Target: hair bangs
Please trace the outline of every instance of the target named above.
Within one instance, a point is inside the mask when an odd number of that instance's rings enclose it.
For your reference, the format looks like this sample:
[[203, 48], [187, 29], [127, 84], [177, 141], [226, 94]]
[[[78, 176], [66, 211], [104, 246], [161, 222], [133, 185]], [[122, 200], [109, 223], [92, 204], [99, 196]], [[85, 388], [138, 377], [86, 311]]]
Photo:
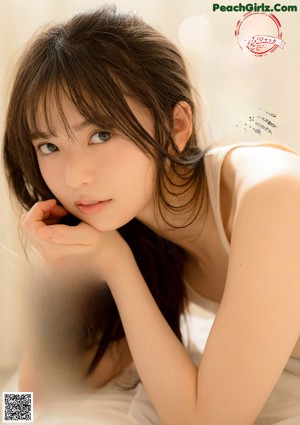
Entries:
[[[119, 131], [139, 146], [145, 154], [153, 155], [153, 148], [158, 144], [146, 130], [137, 119], [127, 102], [126, 98], [132, 98], [136, 101], [135, 97], [117, 75], [107, 67], [97, 65], [91, 71], [91, 63], [87, 64], [83, 59], [80, 63], [75, 60], [69, 65], [67, 55], [61, 53], [58, 61], [57, 73], [44, 69], [42, 83], [37, 83], [31, 91], [25, 106], [25, 114], [31, 140], [46, 134], [56, 136], [54, 123], [58, 114], [68, 135], [73, 135], [65, 114], [63, 104], [63, 98], [69, 99], [78, 111], [87, 121], [96, 126], [110, 130], [115, 130]], [[49, 63], [47, 65], [53, 68], [53, 64]], [[50, 79], [45, 78], [48, 74]]]
[[[85, 74], [82, 69], [78, 72], [68, 73], [65, 77], [68, 90], [66, 94], [79, 112], [85, 119], [94, 125], [110, 130], [118, 130], [133, 142], [146, 154], [154, 155], [151, 147], [156, 145], [155, 141], [137, 119], [130, 107], [126, 99], [133, 98], [135, 102], [137, 99], [129, 91], [122, 81], [108, 69], [102, 67], [89, 74]], [[96, 78], [92, 77], [96, 74]]]

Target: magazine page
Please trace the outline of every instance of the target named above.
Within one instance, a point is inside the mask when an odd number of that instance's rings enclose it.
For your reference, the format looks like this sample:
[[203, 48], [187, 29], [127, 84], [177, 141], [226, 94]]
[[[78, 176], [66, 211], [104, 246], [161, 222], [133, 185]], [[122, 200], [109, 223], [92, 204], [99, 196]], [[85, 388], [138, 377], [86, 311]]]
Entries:
[[[127, 12], [144, 21], [174, 44], [185, 63], [190, 87], [185, 94], [175, 97], [176, 61], [170, 56], [168, 64], [160, 65], [159, 54], [167, 55], [162, 44], [153, 53], [147, 43], [140, 49], [138, 40], [130, 52], [132, 63], [124, 61], [129, 48], [122, 31], [113, 36], [111, 47], [118, 39], [124, 46], [117, 55], [112, 46], [109, 54], [103, 48], [111, 29], [103, 26], [103, 39], [94, 52], [103, 53], [103, 72], [99, 64], [99, 79], [93, 74], [95, 55], [88, 64], [81, 57], [80, 45], [91, 33], [85, 16], [110, 3], [91, 0], [42, 0], [0, 2], [0, 121], [1, 125], [0, 216], [0, 384], [2, 399], [2, 423], [24, 422], [42, 424], [129, 424], [154, 425], [162, 423], [135, 369], [124, 333], [109, 286], [101, 275], [101, 286], [79, 258], [51, 274], [47, 258], [41, 258], [49, 246], [33, 235], [35, 226], [62, 225], [69, 230], [83, 224], [92, 228], [105, 233], [120, 228], [137, 217], [137, 222], [147, 226], [148, 214], [142, 221], [134, 208], [139, 206], [136, 193], [148, 193], [143, 184], [154, 185], [156, 173], [139, 179], [156, 141], [171, 124], [169, 139], [174, 136], [175, 143], [165, 148], [166, 138], [155, 152], [164, 152], [164, 163], [178, 153], [177, 164], [187, 166], [184, 147], [176, 142], [176, 113], [185, 115], [183, 122], [190, 119], [196, 145], [189, 150], [202, 158], [204, 150], [234, 145], [278, 147], [283, 152], [300, 153], [298, 130], [300, 87], [299, 25], [300, 7], [298, 0], [253, 2], [230, 0], [142, 0], [114, 0], [121, 22]], [[299, 365], [296, 361], [278, 384], [278, 390], [256, 422], [261, 425], [300, 424]], [[218, 308], [215, 297], [198, 305], [191, 294], [189, 318], [182, 322], [181, 332], [190, 356], [199, 363]], [[51, 159], [71, 152], [72, 143], [62, 146], [62, 140], [77, 140], [87, 138], [86, 148], [97, 145], [119, 160], [113, 165], [107, 158], [94, 173], [106, 172], [100, 201], [88, 185], [93, 179], [95, 156], [83, 149], [80, 158], [75, 151], [70, 156], [86, 180], [76, 187], [78, 174], [68, 164]], [[85, 377], [97, 350], [95, 341], [103, 333], [93, 325], [107, 316], [115, 318], [115, 338], [109, 334], [104, 365], [94, 380]], [[118, 189], [132, 199], [132, 209], [118, 221], [113, 212], [105, 218], [113, 199], [105, 188], [122, 181], [128, 189]], [[122, 147], [111, 151], [106, 147], [117, 126], [117, 138], [121, 135], [143, 148], [121, 155]], [[54, 47], [44, 44], [42, 34], [50, 34], [52, 26], [58, 35]], [[142, 249], [143, 239], [136, 239], [136, 252], [144, 263], [147, 253]], [[95, 129], [97, 120], [110, 122], [93, 133], [84, 134], [89, 125]], [[50, 249], [49, 262], [58, 260], [59, 243]], [[68, 19], [76, 21], [72, 29], [62, 30]], [[70, 210], [64, 202], [66, 193], [72, 200]], [[118, 167], [125, 172], [119, 180], [114, 172]], [[164, 83], [165, 76], [173, 68], [173, 78]], [[228, 245], [228, 226], [221, 236]], [[50, 400], [44, 411], [42, 394]], [[70, 125], [69, 112], [77, 120], [74, 126]], [[150, 92], [149, 81], [160, 90]], [[109, 337], [120, 342], [116, 350]], [[104, 218], [99, 225], [94, 219], [102, 214]], [[131, 73], [136, 66], [136, 86]], [[43, 61], [41, 49], [49, 49]], [[142, 232], [139, 227], [133, 227], [129, 232]], [[162, 106], [169, 95], [169, 107]], [[95, 119], [95, 106], [101, 111]], [[95, 97], [89, 95], [95, 85]], [[144, 62], [137, 65], [139, 54]], [[173, 259], [175, 272], [179, 263]], [[48, 59], [54, 63], [46, 69]], [[190, 109], [189, 94], [194, 105]], [[114, 355], [122, 361], [114, 363]], [[32, 48], [39, 36], [41, 41]], [[160, 175], [161, 181], [169, 177]]]

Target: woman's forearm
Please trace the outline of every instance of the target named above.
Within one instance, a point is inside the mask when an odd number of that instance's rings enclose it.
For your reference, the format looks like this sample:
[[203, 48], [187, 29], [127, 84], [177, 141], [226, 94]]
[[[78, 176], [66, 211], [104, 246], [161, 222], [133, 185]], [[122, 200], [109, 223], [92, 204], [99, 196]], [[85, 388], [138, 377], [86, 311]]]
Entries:
[[172, 331], [159, 310], [137, 266], [133, 257], [117, 267], [109, 283], [113, 295], [118, 307], [133, 358], [141, 379], [161, 419], [163, 424], [192, 424], [195, 418], [197, 382], [197, 369], [184, 348]]

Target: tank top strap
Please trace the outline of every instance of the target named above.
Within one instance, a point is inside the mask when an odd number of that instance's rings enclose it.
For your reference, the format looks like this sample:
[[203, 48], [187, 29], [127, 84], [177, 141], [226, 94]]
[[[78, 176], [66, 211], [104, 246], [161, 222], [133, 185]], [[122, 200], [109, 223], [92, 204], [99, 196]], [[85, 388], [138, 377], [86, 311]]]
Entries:
[[232, 149], [234, 149], [235, 145], [228, 145], [226, 146], [220, 146], [214, 147], [205, 154], [204, 159], [204, 164], [207, 186], [209, 199], [210, 201], [214, 217], [222, 244], [227, 253], [229, 253], [230, 245], [223, 225], [220, 206], [220, 188], [221, 170], [224, 159], [228, 152]]

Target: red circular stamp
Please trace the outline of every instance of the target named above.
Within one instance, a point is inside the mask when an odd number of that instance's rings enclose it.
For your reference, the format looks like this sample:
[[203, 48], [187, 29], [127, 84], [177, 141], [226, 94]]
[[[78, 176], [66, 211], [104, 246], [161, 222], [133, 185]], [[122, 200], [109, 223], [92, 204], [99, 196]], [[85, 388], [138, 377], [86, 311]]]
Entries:
[[259, 12], [248, 12], [238, 22], [236, 27], [235, 34], [240, 48], [252, 53], [253, 55], [261, 57], [275, 51], [278, 47], [283, 48], [286, 43], [282, 39], [281, 25], [278, 19], [271, 13]]

